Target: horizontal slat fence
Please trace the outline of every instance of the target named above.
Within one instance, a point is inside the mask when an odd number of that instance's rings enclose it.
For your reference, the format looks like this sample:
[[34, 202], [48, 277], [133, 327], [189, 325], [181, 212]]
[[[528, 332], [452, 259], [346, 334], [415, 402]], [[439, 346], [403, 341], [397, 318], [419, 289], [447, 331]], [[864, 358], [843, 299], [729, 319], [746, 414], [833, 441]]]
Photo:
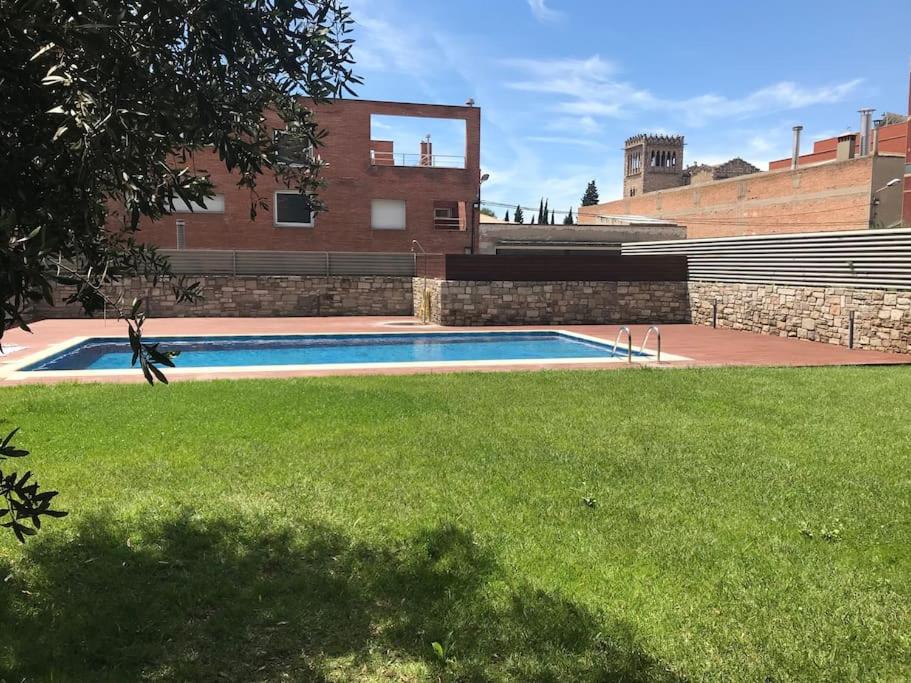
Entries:
[[856, 287], [880, 289], [911, 289], [911, 229], [812, 233], [629, 243], [622, 244], [622, 255], [685, 255], [688, 259], [690, 280], [805, 286]]
[[415, 272], [415, 255], [410, 253], [338, 252], [321, 252], [200, 250], [161, 250], [169, 259], [174, 272], [180, 274], [211, 275], [293, 275], [328, 276], [381, 275], [411, 277]]

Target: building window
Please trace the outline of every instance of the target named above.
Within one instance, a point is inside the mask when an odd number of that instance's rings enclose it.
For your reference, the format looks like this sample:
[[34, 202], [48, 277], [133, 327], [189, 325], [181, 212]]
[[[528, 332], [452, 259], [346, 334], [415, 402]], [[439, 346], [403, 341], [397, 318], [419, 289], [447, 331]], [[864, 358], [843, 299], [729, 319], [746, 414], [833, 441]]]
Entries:
[[464, 230], [466, 226], [463, 220], [464, 215], [461, 202], [447, 201], [434, 201], [434, 225], [435, 229], [448, 230]]
[[402, 200], [375, 199], [371, 201], [371, 228], [379, 230], [403, 230], [406, 226], [406, 202]]
[[274, 211], [274, 225], [280, 227], [314, 227], [314, 218], [310, 202], [308, 197], [292, 190], [275, 192], [273, 205]]
[[186, 248], [186, 230], [185, 221], [181, 220], [176, 220], [176, 247], [178, 250], [182, 250]]
[[287, 166], [298, 167], [307, 165], [314, 157], [312, 145], [296, 136], [291, 134], [288, 130], [273, 130], [273, 139], [278, 151], [278, 162]]
[[[195, 203], [192, 204], [192, 213], [224, 213], [225, 207], [225, 199], [224, 195], [218, 194], [210, 198], [203, 199], [205, 206]], [[173, 198], [174, 213], [187, 213], [191, 212], [191, 206], [178, 197]]]

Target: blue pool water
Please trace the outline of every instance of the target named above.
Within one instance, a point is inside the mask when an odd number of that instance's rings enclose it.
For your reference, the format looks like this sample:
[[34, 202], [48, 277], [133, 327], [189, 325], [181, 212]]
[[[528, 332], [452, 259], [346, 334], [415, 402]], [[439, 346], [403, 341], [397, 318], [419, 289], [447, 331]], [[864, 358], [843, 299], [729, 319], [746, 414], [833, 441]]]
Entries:
[[[380, 363], [502, 360], [537, 360], [579, 358], [603, 359], [626, 356], [626, 349], [615, 349], [611, 344], [594, 342], [561, 332], [536, 332], [420, 333], [395, 334], [237, 336], [227, 337], [163, 337], [145, 340], [149, 343], [159, 342], [161, 351], [180, 351], [174, 363], [183, 368], [242, 366], [363, 364]], [[29, 366], [23, 370], [89, 370], [130, 368], [131, 355], [126, 338], [91, 338]]]

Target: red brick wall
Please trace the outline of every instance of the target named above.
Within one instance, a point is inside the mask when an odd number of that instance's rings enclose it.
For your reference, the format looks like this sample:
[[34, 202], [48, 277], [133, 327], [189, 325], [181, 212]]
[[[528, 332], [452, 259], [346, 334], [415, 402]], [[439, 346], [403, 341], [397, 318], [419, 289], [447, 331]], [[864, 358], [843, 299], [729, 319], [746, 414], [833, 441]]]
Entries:
[[862, 229], [868, 227], [870, 216], [870, 199], [873, 157], [866, 157], [797, 169], [753, 174], [697, 186], [691, 186], [656, 192], [588, 207], [580, 207], [578, 223], [597, 223], [597, 214], [612, 215], [640, 215], [672, 220], [687, 227], [688, 238], [835, 230]]
[[909, 118], [906, 124], [906, 143], [905, 158], [906, 162], [904, 179], [903, 206], [903, 223], [905, 227], [911, 227], [911, 74], [909, 74], [908, 112]]
[[[470, 218], [462, 231], [447, 231], [434, 229], [433, 204], [438, 200], [464, 203], [469, 213], [478, 193], [480, 170], [480, 109], [473, 107], [395, 103], [360, 100], [341, 100], [317, 107], [317, 120], [330, 132], [318, 153], [329, 165], [323, 174], [329, 185], [320, 194], [328, 210], [316, 216], [315, 227], [274, 227], [272, 210], [273, 192], [280, 188], [269, 175], [258, 180], [258, 192], [269, 200], [270, 210], [260, 210], [254, 220], [250, 219], [250, 195], [236, 187], [236, 177], [227, 173], [214, 154], [198, 154], [194, 165], [210, 172], [218, 194], [225, 194], [225, 213], [177, 213], [156, 223], [144, 222], [140, 236], [144, 241], [168, 248], [176, 247], [176, 219], [186, 223], [186, 248], [195, 249], [408, 252], [416, 238], [427, 252], [463, 253], [470, 244], [472, 232]], [[400, 167], [371, 164], [371, 114], [463, 119], [466, 123], [465, 169]], [[401, 199], [406, 201], [406, 230], [372, 230], [371, 225], [371, 199]]]
[[[908, 127], [907, 122], [879, 127], [879, 153], [905, 153], [908, 136], [907, 132]], [[812, 153], [800, 155], [798, 159], [798, 167], [836, 159], [838, 136], [814, 142]], [[776, 160], [769, 163], [769, 170], [790, 169], [791, 157], [783, 159]], [[858, 155], [860, 151], [860, 134], [856, 133], [856, 148]]]

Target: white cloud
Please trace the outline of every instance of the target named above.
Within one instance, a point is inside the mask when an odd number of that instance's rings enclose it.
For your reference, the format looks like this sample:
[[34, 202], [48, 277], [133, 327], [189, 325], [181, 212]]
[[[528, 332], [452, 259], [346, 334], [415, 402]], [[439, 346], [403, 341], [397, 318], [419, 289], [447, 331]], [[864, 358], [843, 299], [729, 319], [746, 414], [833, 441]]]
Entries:
[[563, 14], [548, 7], [545, 0], [527, 0], [529, 6], [535, 18], [541, 22], [546, 22], [553, 21], [560, 18]]
[[563, 136], [530, 136], [525, 138], [527, 141], [547, 144], [568, 145], [574, 145], [595, 148], [600, 148], [606, 146], [602, 142], [588, 138], [578, 138]]
[[710, 93], [682, 99], [659, 98], [649, 91], [617, 78], [617, 66], [595, 55], [586, 59], [508, 59], [502, 63], [520, 73], [520, 77], [507, 83], [511, 89], [561, 96], [565, 98], [553, 107], [561, 113], [587, 117], [626, 118], [643, 111], [660, 112], [671, 115], [688, 126], [701, 126], [713, 120], [727, 118], [744, 118], [748, 116], [802, 108], [817, 104], [840, 102], [856, 89], [862, 79], [816, 87], [808, 87], [787, 81], [772, 84], [737, 98]]

